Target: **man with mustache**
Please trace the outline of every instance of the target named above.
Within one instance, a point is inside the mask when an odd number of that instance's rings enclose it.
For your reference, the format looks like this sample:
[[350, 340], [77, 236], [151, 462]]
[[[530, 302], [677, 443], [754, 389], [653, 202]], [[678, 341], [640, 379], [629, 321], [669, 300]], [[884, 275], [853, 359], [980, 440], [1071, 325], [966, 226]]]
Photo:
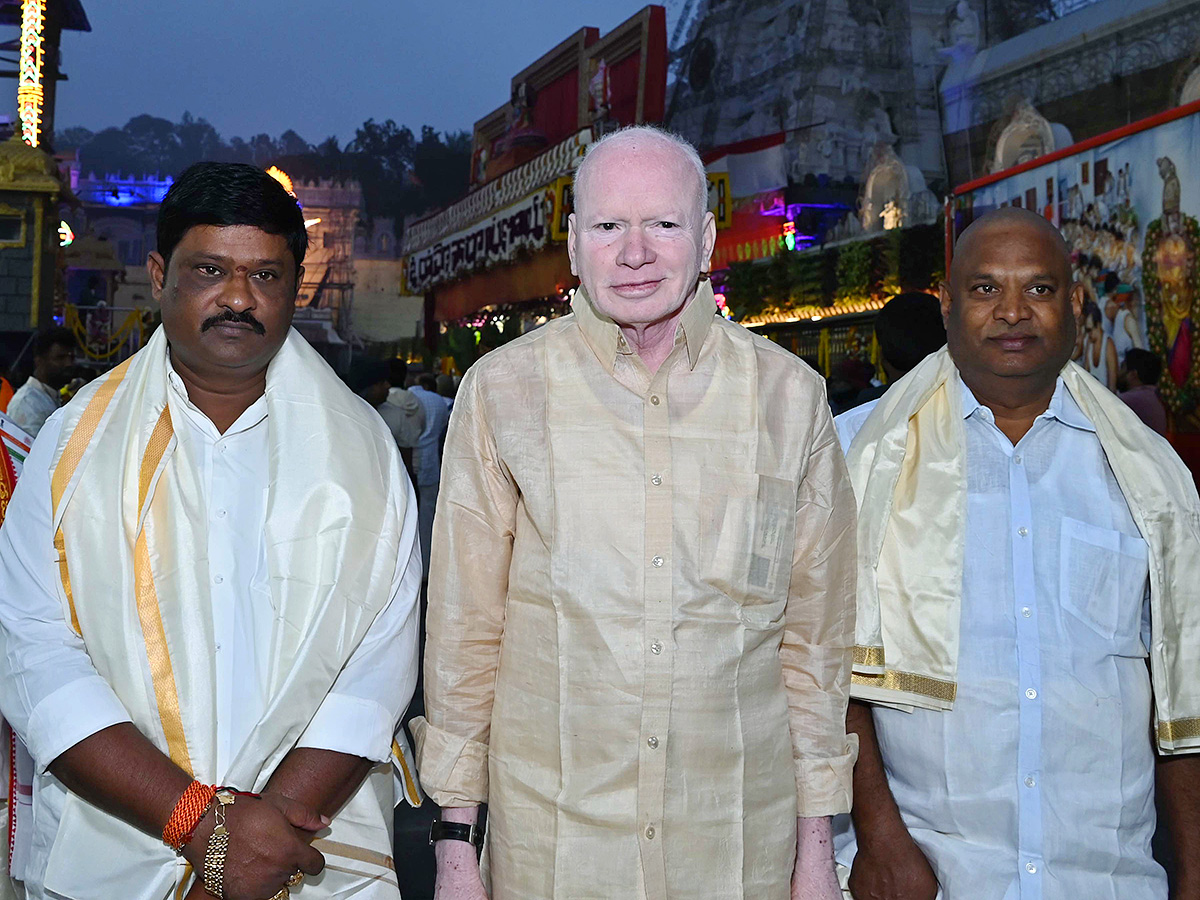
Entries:
[[34, 370], [32, 374], [10, 399], [7, 412], [11, 419], [29, 435], [36, 437], [44, 423], [60, 405], [59, 391], [67, 384], [77, 344], [72, 332], [63, 326], [40, 332], [33, 343]]
[[[854, 504], [820, 378], [795, 357], [719, 316], [710, 284], [703, 278], [716, 238], [703, 165], [689, 143], [652, 127], [634, 127], [593, 143], [577, 174], [567, 247], [580, 282], [571, 314], [486, 355], [469, 370], [456, 396], [434, 529], [425, 675], [427, 719], [414, 721], [423, 786], [443, 811], [430, 838], [436, 843], [438, 900], [547, 900], [551, 899], [840, 900], [830, 848], [830, 815], [847, 810], [855, 748], [844, 722], [853, 649]], [[481, 803], [489, 804], [483, 877], [471, 841]]]
[[960, 237], [940, 299], [949, 344], [896, 383], [844, 440], [859, 505], [859, 616], [882, 635], [873, 652], [884, 668], [879, 675], [855, 675], [849, 724], [862, 741], [854, 782], [853, 830], [838, 835], [838, 859], [850, 869], [848, 889], [859, 900], [1165, 900], [1167, 877], [1149, 850], [1156, 823], [1154, 790], [1175, 842], [1176, 898], [1200, 898], [1200, 584], [1200, 504], [1192, 477], [1168, 444], [1070, 357], [1086, 295], [1072, 277], [1068, 248], [1056, 228], [1032, 211], [1007, 208], [977, 220]]
[[162, 202], [148, 269], [163, 323], [141, 352], [89, 386], [49, 420], [30, 454], [0, 535], [0, 707], [34, 761], [32, 821], [18, 823], [18, 841], [25, 849], [13, 868], [30, 898], [199, 898], [209, 894], [234, 900], [281, 898], [310, 875], [304, 897], [399, 898], [391, 857], [394, 733], [416, 682], [418, 564], [415, 499], [390, 433], [375, 411], [351, 393], [290, 325], [307, 244], [303, 215], [295, 200], [269, 175], [249, 165], [200, 163], [183, 173]]

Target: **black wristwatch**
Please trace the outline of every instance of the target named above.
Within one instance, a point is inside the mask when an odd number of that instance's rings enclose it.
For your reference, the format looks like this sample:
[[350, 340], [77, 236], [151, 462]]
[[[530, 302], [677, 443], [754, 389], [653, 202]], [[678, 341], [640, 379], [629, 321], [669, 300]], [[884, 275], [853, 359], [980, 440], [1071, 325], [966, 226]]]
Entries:
[[473, 844], [477, 849], [481, 847], [483, 842], [483, 833], [477, 824], [469, 824], [435, 820], [431, 825], [429, 837], [430, 846], [441, 840], [460, 840]]

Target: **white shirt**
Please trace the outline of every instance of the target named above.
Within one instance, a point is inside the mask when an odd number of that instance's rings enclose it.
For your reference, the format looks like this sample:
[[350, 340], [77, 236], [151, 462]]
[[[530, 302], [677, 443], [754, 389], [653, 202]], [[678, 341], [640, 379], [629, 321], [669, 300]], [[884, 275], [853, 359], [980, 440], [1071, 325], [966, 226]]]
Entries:
[[7, 414], [15, 423], [31, 436], [35, 437], [46, 421], [60, 406], [58, 392], [30, 376], [26, 382], [15, 392], [9, 403]]
[[[948, 900], [1166, 900], [1166, 876], [1149, 852], [1155, 826], [1154, 755], [1150, 742], [1151, 690], [1146, 660], [1149, 629], [1147, 596], [1148, 554], [1093, 429], [1060, 379], [1048, 409], [1015, 447], [996, 426], [991, 412], [962, 386], [967, 448], [968, 505], [957, 698], [952, 712], [874, 710], [877, 733], [891, 788], [910, 832], [928, 856]], [[850, 866], [857, 846], [843, 816], [834, 839], [839, 862]], [[844, 450], [870, 411], [859, 408], [837, 423]]]
[[[83, 642], [69, 626], [53, 586], [58, 576], [51, 521], [50, 466], [61, 428], [61, 415], [49, 419], [27, 460], [0, 533], [0, 709], [29, 748], [39, 773], [34, 783], [35, 820], [29, 874], [36, 880], [45, 863], [58, 826], [64, 788], [44, 769], [63, 752], [102, 728], [130, 720], [125, 708], [93, 666]], [[170, 369], [171, 407], [178, 441], [189, 443], [189, 458], [198, 460], [210, 525], [208, 551], [216, 648], [218, 769], [224, 774], [268, 702], [265, 689], [272, 616], [265, 566], [264, 532], [269, 450], [266, 401], [260, 398], [223, 435], [188, 398], [182, 380]], [[380, 762], [390, 759], [393, 734], [414, 690], [417, 673], [417, 600], [421, 578], [415, 496], [407, 483], [408, 499], [401, 540], [408, 562], [393, 584], [392, 599], [375, 620], [298, 742], [298, 746], [338, 751]]]

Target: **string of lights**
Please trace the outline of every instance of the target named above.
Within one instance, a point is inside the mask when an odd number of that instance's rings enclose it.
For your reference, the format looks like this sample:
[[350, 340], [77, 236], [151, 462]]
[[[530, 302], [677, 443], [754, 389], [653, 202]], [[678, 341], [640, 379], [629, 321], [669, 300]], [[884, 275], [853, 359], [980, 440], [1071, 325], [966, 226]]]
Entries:
[[43, 62], [43, 34], [46, 5], [46, 0], [22, 0], [18, 93], [18, 112], [23, 140], [33, 147], [38, 147], [44, 96], [42, 80]]

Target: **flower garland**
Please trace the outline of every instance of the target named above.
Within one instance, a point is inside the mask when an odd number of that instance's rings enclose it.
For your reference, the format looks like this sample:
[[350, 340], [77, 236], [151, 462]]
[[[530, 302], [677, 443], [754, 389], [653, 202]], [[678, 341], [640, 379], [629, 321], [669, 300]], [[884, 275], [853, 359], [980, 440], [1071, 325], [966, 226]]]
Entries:
[[[1142, 254], [1142, 270], [1143, 296], [1146, 304], [1148, 337], [1151, 348], [1163, 362], [1164, 372], [1158, 386], [1160, 396], [1169, 409], [1175, 414], [1190, 412], [1200, 403], [1200, 319], [1192, 316], [1190, 309], [1188, 319], [1194, 328], [1188, 374], [1183, 385], [1177, 385], [1167, 369], [1168, 352], [1163, 311], [1162, 285], [1158, 275], [1155, 257], [1163, 238], [1163, 218], [1158, 218], [1147, 227]], [[1200, 267], [1197, 254], [1200, 249], [1200, 222], [1194, 217], [1182, 215], [1182, 234], [1189, 244], [1188, 267], [1186, 285], [1192, 299], [1192, 309], [1196, 309], [1197, 302], [1200, 298]]]

